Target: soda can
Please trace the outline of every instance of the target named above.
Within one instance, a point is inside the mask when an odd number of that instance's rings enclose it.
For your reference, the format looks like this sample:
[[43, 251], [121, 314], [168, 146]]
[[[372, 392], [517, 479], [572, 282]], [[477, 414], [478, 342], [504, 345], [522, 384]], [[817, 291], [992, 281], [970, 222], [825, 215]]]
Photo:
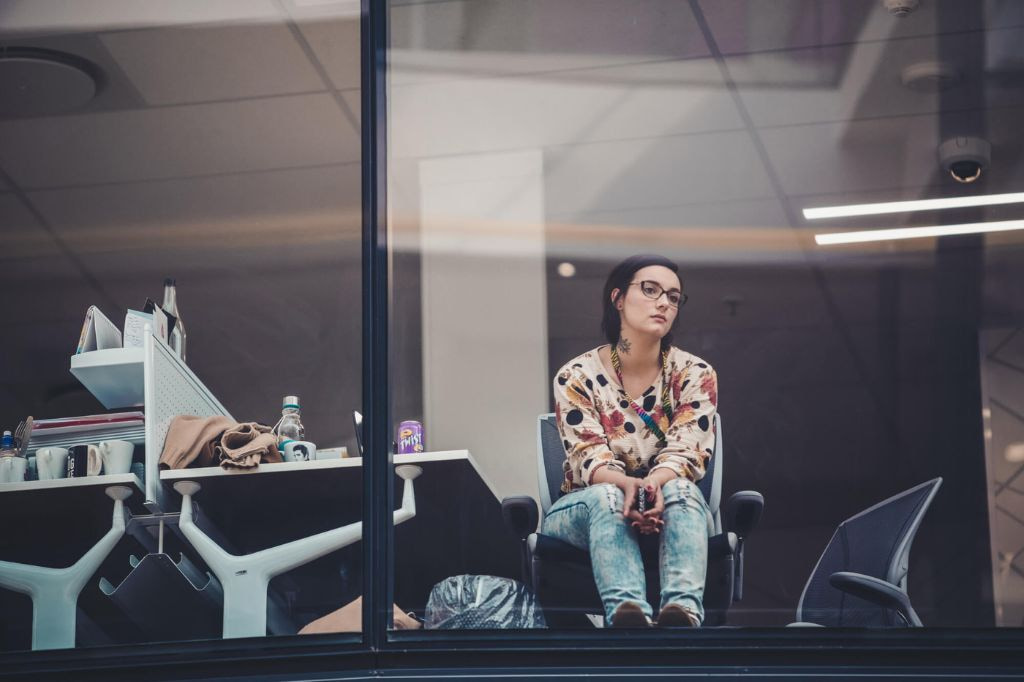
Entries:
[[397, 446], [396, 454], [406, 454], [424, 452], [424, 447], [423, 428], [421, 422], [409, 420], [400, 423], [398, 427], [396, 440]]

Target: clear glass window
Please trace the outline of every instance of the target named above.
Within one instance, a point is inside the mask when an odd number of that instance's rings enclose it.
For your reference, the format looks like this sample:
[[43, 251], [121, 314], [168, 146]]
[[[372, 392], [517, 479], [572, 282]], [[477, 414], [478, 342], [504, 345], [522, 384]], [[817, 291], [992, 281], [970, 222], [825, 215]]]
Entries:
[[[620, 624], [780, 626], [802, 621], [831, 626], [1017, 627], [1021, 624], [1019, 473], [1021, 465], [1021, 242], [1020, 69], [1024, 14], [1015, 2], [584, 2], [572, 0], [404, 2], [390, 2], [388, 66], [392, 428], [409, 419], [425, 452], [394, 456], [420, 465], [418, 518], [395, 528], [394, 594], [401, 610], [417, 613], [431, 629], [602, 627], [626, 601]], [[653, 479], [664, 503], [662, 532], [637, 539], [637, 529], [608, 529], [594, 520], [605, 503], [614, 511]], [[649, 254], [673, 264], [630, 274], [683, 290], [689, 301], [673, 312], [626, 281], [606, 290], [612, 268], [634, 254]], [[679, 510], [703, 505], [709, 526], [704, 538]], [[530, 497], [511, 508], [512, 534], [500, 516], [502, 499]], [[621, 302], [609, 337], [601, 318]], [[676, 547], [659, 569], [658, 542]], [[656, 342], [672, 330], [665, 361]], [[661, 427], [662, 439], [631, 402]], [[667, 411], [659, 388], [670, 383]], [[411, 445], [398, 433], [397, 453]]]
[[[360, 630], [360, 605], [350, 606], [362, 594], [361, 469], [353, 413], [361, 408], [361, 253], [359, 8], [301, 2], [47, 3], [0, 1], [0, 232], [0, 301], [6, 332], [0, 340], [0, 427], [25, 441], [0, 451], [0, 506], [5, 522], [0, 560], [0, 649], [9, 651]], [[31, 414], [35, 430], [16, 432]]]

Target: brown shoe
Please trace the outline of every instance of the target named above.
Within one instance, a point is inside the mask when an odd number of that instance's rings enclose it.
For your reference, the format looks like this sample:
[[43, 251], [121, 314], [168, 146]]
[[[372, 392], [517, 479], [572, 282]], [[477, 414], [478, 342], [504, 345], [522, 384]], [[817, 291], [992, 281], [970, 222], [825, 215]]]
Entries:
[[700, 622], [697, 616], [690, 611], [677, 604], [668, 604], [660, 612], [657, 619], [657, 625], [660, 627], [700, 627]]
[[638, 603], [632, 602], [624, 602], [615, 609], [612, 618], [611, 627], [616, 628], [646, 628], [652, 624]]

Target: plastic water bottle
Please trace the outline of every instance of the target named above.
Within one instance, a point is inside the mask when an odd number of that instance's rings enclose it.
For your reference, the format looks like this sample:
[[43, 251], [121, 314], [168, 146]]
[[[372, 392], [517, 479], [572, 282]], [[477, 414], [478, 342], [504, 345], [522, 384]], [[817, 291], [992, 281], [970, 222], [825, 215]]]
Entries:
[[304, 427], [301, 421], [300, 412], [300, 405], [298, 396], [285, 396], [282, 405], [282, 416], [277, 428], [279, 446], [283, 446], [287, 441], [301, 441], [305, 440], [305, 436]]
[[14, 444], [14, 440], [11, 431], [5, 430], [0, 441], [0, 457], [12, 457], [17, 455], [18, 451]]

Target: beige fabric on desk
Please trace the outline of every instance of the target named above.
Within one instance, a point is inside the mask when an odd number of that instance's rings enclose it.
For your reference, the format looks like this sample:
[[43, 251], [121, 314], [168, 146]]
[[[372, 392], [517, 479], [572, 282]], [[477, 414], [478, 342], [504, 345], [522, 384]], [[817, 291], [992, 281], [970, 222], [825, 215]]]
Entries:
[[282, 462], [282, 457], [277, 447], [277, 436], [271, 433], [271, 427], [253, 422], [236, 424], [224, 432], [215, 450], [222, 468], [227, 469], [256, 467], [261, 462]]
[[[318, 619], [311, 622], [301, 629], [298, 634], [313, 634], [337, 632], [361, 632], [362, 596], [341, 608]], [[421, 629], [423, 624], [401, 611], [397, 605], [393, 605], [394, 630]]]
[[219, 460], [215, 451], [223, 432], [237, 424], [233, 419], [224, 416], [208, 417], [201, 417], [193, 415], [179, 415], [173, 419], [168, 429], [159, 463], [160, 468], [179, 469], [189, 467], [193, 462], [200, 467], [215, 466]]

